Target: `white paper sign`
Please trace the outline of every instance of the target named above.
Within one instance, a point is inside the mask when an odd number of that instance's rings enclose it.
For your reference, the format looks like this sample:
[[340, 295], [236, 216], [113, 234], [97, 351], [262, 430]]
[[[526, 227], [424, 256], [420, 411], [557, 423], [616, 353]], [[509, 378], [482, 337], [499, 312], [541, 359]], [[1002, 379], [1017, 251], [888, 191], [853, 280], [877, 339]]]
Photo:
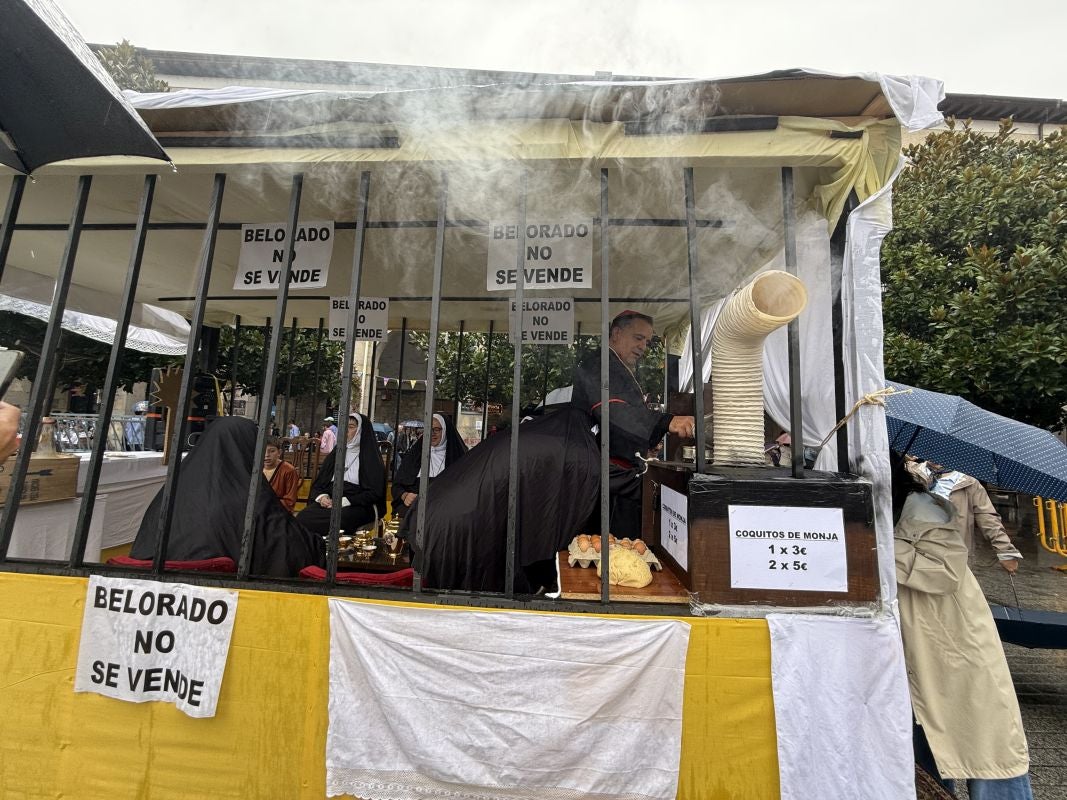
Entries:
[[[543, 299], [523, 299], [522, 343], [527, 344], [539, 344], [570, 345], [573, 340], [573, 332], [575, 323], [574, 300], [570, 298], [547, 298]], [[517, 303], [513, 299], [510, 303], [510, 321], [511, 341], [515, 340], [515, 332], [518, 327]]]
[[238, 592], [180, 584], [94, 576], [90, 578], [85, 604], [74, 688], [75, 692], [92, 692], [129, 702], [169, 701], [190, 717], [214, 717], [237, 608]]
[[729, 505], [731, 587], [831, 592], [844, 592], [848, 591], [846, 550], [842, 509], [802, 507]]
[[[590, 219], [570, 219], [565, 221], [528, 222], [525, 231], [525, 289], [532, 290], [571, 288], [592, 288], [592, 223]], [[497, 221], [490, 224], [486, 287], [488, 291], [506, 291], [515, 289], [518, 239], [521, 232], [516, 224]]]
[[664, 485], [660, 485], [661, 506], [660, 533], [661, 544], [683, 570], [688, 570], [687, 558], [688, 554], [688, 540], [687, 499], [685, 495]]
[[[288, 247], [285, 223], [242, 224], [240, 256], [233, 289], [238, 290], [259, 290], [279, 288]], [[291, 289], [319, 288], [326, 287], [334, 239], [334, 221], [304, 222], [298, 225], [294, 258], [289, 285]]]
[[[360, 297], [355, 336], [354, 340], [373, 341], [384, 341], [388, 333], [389, 297]], [[329, 340], [345, 341], [349, 301], [347, 296], [330, 298], [329, 324]]]

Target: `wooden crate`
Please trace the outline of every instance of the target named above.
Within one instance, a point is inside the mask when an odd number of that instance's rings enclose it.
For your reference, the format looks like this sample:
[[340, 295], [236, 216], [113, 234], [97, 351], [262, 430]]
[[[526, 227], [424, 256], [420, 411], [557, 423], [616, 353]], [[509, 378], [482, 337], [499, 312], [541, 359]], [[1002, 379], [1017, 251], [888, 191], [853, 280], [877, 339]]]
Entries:
[[[689, 465], [662, 464], [651, 467], [645, 478], [643, 512], [644, 536], [662, 563], [673, 569], [682, 584], [703, 602], [727, 604], [750, 604], [788, 606], [868, 604], [877, 600], [879, 591], [871, 485], [852, 475], [806, 471], [804, 479], [793, 479], [787, 468], [713, 468], [715, 474], [695, 475]], [[836, 591], [734, 587], [731, 574], [730, 506], [783, 507], [841, 510], [848, 586]], [[668, 487], [686, 497], [688, 526], [687, 569], [677, 562], [664, 548], [660, 503], [661, 487]], [[761, 545], [766, 546], [809, 546], [805, 539], [768, 539]]]
[[[34, 457], [30, 458], [30, 463], [23, 488], [21, 504], [40, 503], [76, 497], [78, 472], [81, 461], [77, 456]], [[5, 504], [11, 478], [16, 462], [16, 457], [12, 456], [0, 465], [0, 506]]]

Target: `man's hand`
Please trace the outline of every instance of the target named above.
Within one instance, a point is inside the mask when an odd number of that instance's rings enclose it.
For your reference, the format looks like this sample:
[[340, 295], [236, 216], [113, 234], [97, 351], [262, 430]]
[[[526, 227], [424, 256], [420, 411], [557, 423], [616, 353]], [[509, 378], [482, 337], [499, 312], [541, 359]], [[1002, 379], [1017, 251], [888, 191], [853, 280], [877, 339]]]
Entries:
[[0, 401], [0, 462], [16, 451], [18, 445], [17, 434], [21, 413], [18, 407]]
[[1015, 574], [1017, 571], [1019, 563], [1017, 559], [1009, 559], [1007, 560], [1000, 560], [999, 563], [1001, 567], [1011, 574]]
[[683, 438], [690, 439], [695, 437], [695, 418], [692, 416], [676, 416], [671, 419], [669, 426], [669, 432], [677, 435]]
[[406, 492], [401, 495], [402, 501], [406, 507], [410, 507], [414, 503], [417, 498], [417, 494], [410, 492]]
[[316, 502], [322, 507], [326, 509], [332, 509], [332, 498], [325, 494], [323, 494], [316, 498]]

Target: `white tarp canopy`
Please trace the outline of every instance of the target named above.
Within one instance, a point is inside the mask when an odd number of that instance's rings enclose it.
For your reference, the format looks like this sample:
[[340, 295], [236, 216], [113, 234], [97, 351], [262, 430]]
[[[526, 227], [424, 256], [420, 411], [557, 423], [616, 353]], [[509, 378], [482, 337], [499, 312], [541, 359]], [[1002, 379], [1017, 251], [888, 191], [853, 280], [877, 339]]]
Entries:
[[[187, 321], [176, 312], [143, 303], [135, 303], [127, 333], [126, 346], [131, 349], [164, 355], [182, 355], [186, 353], [190, 327]], [[114, 341], [117, 323], [113, 316], [119, 304], [119, 297], [78, 285], [71, 285], [62, 323], [65, 330], [108, 344]], [[0, 311], [16, 312], [47, 322], [49, 318], [55, 285], [55, 280], [30, 271], [8, 266], [0, 286]]]

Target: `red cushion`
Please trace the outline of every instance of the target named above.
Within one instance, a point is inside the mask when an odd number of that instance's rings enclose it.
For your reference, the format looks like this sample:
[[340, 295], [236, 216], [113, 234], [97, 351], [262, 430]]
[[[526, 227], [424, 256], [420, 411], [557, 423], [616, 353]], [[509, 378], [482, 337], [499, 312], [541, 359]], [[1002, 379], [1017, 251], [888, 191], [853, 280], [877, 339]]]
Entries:
[[[167, 560], [163, 566], [167, 570], [231, 573], [236, 572], [236, 565], [234, 561], [226, 556], [206, 559], [194, 560]], [[136, 568], [151, 568], [153, 561], [132, 558], [128, 556], [119, 556], [108, 559], [107, 564], [117, 566]]]
[[[338, 583], [344, 583], [371, 586], [393, 586], [412, 587], [414, 571], [411, 567], [397, 571], [384, 573], [350, 572], [338, 571], [336, 579]], [[322, 581], [326, 579], [326, 570], [316, 566], [309, 566], [301, 570], [299, 575], [305, 578]]]

